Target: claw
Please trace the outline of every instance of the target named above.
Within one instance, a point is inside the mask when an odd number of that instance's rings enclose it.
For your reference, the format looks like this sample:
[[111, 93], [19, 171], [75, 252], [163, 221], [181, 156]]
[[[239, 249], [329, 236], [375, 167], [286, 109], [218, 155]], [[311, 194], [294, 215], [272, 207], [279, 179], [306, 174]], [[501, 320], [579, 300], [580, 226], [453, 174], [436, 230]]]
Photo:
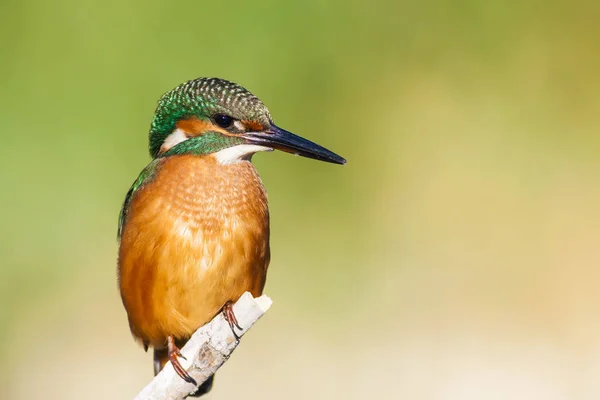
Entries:
[[223, 307], [222, 311], [225, 319], [228, 323], [236, 339], [241, 338], [236, 334], [235, 327], [239, 330], [244, 330], [239, 324], [233, 310], [233, 302], [228, 300]]
[[175, 347], [175, 352], [176, 356], [185, 360], [186, 362], [187, 360], [187, 358], [181, 353], [179, 348]]
[[177, 374], [185, 381], [194, 385], [197, 386], [196, 382], [182, 366], [178, 359], [179, 357], [187, 360], [181, 353], [179, 349], [175, 344], [173, 337], [169, 335], [168, 340], [168, 358]]

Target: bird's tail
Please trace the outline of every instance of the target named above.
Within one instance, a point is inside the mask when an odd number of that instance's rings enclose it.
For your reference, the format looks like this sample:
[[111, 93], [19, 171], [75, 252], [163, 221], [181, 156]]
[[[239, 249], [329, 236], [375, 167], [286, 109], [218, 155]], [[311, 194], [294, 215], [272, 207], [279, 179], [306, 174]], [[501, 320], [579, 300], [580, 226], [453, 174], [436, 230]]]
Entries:
[[165, 347], [165, 349], [154, 349], [154, 372], [155, 376], [163, 369], [165, 365], [168, 361], [168, 351]]
[[[165, 365], [168, 361], [168, 349], [154, 349], [154, 370], [155, 376], [163, 369]], [[189, 395], [191, 397], [199, 397], [203, 395], [208, 393], [212, 388], [214, 379], [214, 375], [200, 385], [195, 392]]]
[[188, 396], [191, 397], [200, 397], [208, 393], [212, 388], [214, 379], [214, 375], [212, 375], [196, 389], [197, 390]]

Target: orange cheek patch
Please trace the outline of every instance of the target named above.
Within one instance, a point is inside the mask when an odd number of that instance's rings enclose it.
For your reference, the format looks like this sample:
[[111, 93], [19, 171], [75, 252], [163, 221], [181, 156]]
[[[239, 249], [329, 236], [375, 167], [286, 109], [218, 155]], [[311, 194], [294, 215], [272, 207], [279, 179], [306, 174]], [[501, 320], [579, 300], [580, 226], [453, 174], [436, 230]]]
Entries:
[[264, 128], [262, 124], [256, 121], [247, 120], [243, 120], [242, 123], [248, 132], [249, 131], [257, 132], [260, 131], [264, 131]]
[[210, 121], [206, 121], [193, 117], [195, 118], [184, 119], [177, 121], [176, 126], [179, 130], [183, 131], [186, 135], [191, 137], [198, 136], [205, 132], [211, 130], [215, 130], [212, 128], [216, 128]]
[[188, 138], [191, 138], [199, 136], [207, 132], [219, 132], [225, 135], [232, 136], [232, 134], [226, 130], [218, 126], [213, 124], [211, 120], [203, 120], [196, 117], [190, 117], [192, 118], [182, 119], [176, 122], [176, 128], [183, 132]]

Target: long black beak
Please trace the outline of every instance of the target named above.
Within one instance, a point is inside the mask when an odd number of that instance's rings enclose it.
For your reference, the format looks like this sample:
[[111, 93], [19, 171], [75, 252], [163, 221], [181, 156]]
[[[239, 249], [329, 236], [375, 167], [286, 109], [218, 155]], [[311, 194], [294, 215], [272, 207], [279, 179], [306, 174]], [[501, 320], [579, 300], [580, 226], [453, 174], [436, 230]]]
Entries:
[[322, 161], [338, 164], [345, 164], [346, 160], [338, 155], [317, 144], [271, 124], [271, 128], [263, 132], [248, 132], [242, 136], [247, 139], [249, 143], [269, 147], [297, 155]]

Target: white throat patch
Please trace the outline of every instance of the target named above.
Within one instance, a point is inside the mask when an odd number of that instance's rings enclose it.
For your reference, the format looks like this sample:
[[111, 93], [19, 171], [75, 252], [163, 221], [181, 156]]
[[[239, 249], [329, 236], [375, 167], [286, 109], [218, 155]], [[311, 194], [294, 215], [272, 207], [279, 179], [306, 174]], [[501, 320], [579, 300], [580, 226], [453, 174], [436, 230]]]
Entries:
[[260, 151], [273, 151], [272, 148], [256, 145], [246, 144], [241, 144], [224, 149], [214, 153], [213, 154], [217, 161], [221, 164], [230, 164], [242, 161], [243, 160], [250, 160], [253, 154]]

